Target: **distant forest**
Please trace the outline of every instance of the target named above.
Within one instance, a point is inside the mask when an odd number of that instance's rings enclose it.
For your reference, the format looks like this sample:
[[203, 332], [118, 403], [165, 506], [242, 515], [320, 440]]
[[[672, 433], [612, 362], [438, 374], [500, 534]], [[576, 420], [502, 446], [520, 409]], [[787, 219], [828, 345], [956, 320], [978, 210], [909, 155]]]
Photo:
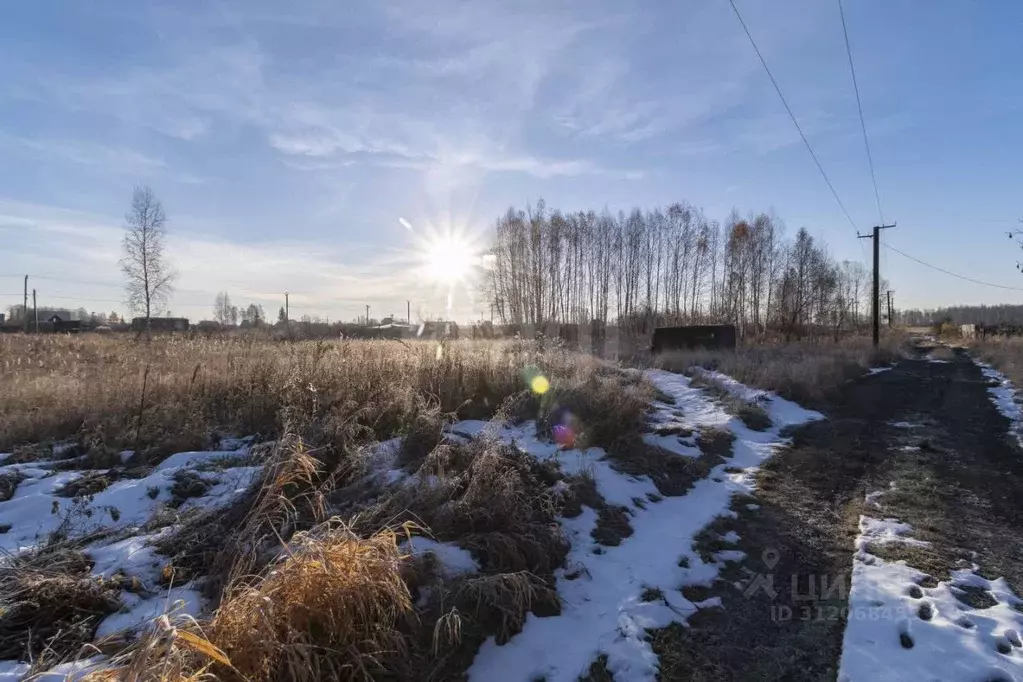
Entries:
[[954, 306], [929, 310], [900, 310], [897, 318], [904, 324], [911, 326], [919, 326], [932, 324], [950, 319], [957, 324], [981, 324], [986, 325], [1009, 324], [1023, 324], [1023, 305], [1009, 304], [987, 306], [983, 305], [963, 306]]
[[733, 322], [742, 337], [773, 331], [792, 336], [824, 332], [835, 337], [866, 325], [871, 307], [869, 273], [860, 263], [833, 259], [825, 245], [803, 228], [787, 239], [778, 218], [761, 212], [744, 217], [733, 211], [723, 223], [707, 218], [701, 210], [683, 202], [648, 211], [634, 210], [629, 213], [582, 211], [565, 213], [548, 208], [543, 201], [524, 210], [511, 209], [497, 221], [485, 293], [501, 323], [540, 326], [550, 322], [612, 324], [644, 331], [656, 325]]

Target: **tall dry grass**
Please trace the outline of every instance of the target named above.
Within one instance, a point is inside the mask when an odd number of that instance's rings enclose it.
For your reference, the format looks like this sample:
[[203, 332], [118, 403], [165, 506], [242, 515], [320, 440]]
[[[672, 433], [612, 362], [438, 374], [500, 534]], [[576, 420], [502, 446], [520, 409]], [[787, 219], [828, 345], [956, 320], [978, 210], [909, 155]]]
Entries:
[[384, 531], [364, 540], [336, 521], [295, 536], [289, 544], [286, 560], [267, 567], [252, 585], [241, 585], [228, 592], [208, 627], [211, 641], [226, 654], [234, 668], [250, 681], [348, 679], [372, 680], [387, 667], [388, 661], [403, 654], [406, 645], [398, 621], [414, 618], [411, 596], [399, 570], [402, 558], [394, 531]]
[[[265, 447], [262, 483], [231, 509], [183, 520], [157, 547], [171, 561], [163, 579], [174, 585], [199, 576], [218, 609], [205, 624], [156, 622], [140, 644], [125, 648], [96, 679], [184, 680], [215, 676], [222, 679], [422, 679], [425, 670], [442, 678], [462, 671], [486, 636], [511, 637], [530, 614], [558, 611], [553, 571], [562, 564], [568, 548], [557, 523], [560, 502], [550, 488], [560, 475], [510, 446], [491, 441], [457, 445], [441, 440], [441, 428], [454, 418], [537, 418], [541, 433], [570, 418], [579, 444], [609, 445], [641, 427], [650, 392], [637, 372], [623, 373], [595, 359], [555, 347], [515, 342], [455, 343], [374, 341], [285, 343], [262, 340], [165, 338], [139, 344], [124, 338], [0, 337], [0, 450], [50, 439], [74, 437], [93, 450], [140, 449], [150, 463], [178, 449], [203, 445], [214, 432], [256, 433], [275, 442]], [[481, 573], [452, 580], [420, 557], [400, 556], [391, 527], [415, 521], [438, 540], [458, 542], [479, 560]], [[418, 483], [363, 499], [347, 493], [361, 482], [363, 444], [400, 435], [406, 436], [399, 461]], [[537, 373], [546, 377], [550, 388], [540, 396], [528, 389]], [[342, 514], [348, 523], [323, 520], [330, 514]], [[410, 607], [412, 593], [425, 605]]]
[[981, 340], [976, 340], [968, 344], [971, 354], [985, 362], [993, 366], [1004, 374], [1018, 386], [1023, 386], [1023, 338], [1017, 337], [989, 337]]
[[593, 368], [577, 354], [554, 350], [540, 352], [532, 345], [513, 342], [455, 342], [449, 343], [370, 341], [284, 343], [257, 339], [196, 339], [164, 337], [143, 344], [126, 337], [3, 335], [0, 344], [0, 451], [49, 439], [76, 437], [87, 445], [161, 450], [165, 453], [199, 446], [210, 432], [218, 430], [276, 436], [290, 417], [317, 426], [324, 437], [356, 430], [368, 437], [387, 438], [408, 429], [426, 404], [463, 417], [489, 417], [507, 397], [526, 388], [523, 372], [532, 367], [550, 375], [575, 375]]
[[695, 351], [666, 353], [654, 361], [661, 368], [682, 372], [696, 365], [724, 373], [745, 384], [772, 391], [788, 399], [811, 406], [818, 406], [835, 397], [844, 383], [863, 375], [867, 368], [891, 363], [900, 358], [904, 339], [896, 333], [882, 336], [882, 344], [876, 350], [868, 337], [844, 338], [837, 343], [826, 341], [814, 343], [802, 342], [780, 345], [767, 344], [741, 347], [735, 351]]

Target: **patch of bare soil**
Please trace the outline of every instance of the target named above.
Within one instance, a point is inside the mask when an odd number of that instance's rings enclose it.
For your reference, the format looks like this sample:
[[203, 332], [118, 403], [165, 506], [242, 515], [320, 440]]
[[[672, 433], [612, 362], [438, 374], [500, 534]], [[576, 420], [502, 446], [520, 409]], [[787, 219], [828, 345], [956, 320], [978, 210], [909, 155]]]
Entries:
[[[735, 547], [748, 555], [742, 565], [727, 565], [718, 583], [703, 596], [720, 595], [724, 608], [698, 612], [686, 627], [673, 626], [654, 633], [652, 644], [660, 656], [662, 680], [835, 680], [839, 664], [854, 543], [860, 514], [891, 516], [914, 525], [913, 537], [932, 542], [931, 548], [887, 545], [884, 558], [903, 559], [940, 580], [972, 559], [986, 577], [1004, 576], [1018, 590], [1023, 582], [1023, 456], [1007, 435], [1008, 425], [989, 400], [981, 370], [959, 352], [950, 363], [905, 360], [891, 371], [854, 381], [825, 411], [829, 418], [794, 430], [792, 447], [776, 455], [758, 472], [756, 498], [738, 498], [732, 503], [735, 519], [723, 519], [702, 534], [698, 548], [705, 559], [712, 559], [719, 539], [730, 530], [741, 536]], [[984, 595], [963, 594], [962, 602], [983, 609]], [[878, 500], [883, 510], [865, 502], [866, 493], [887, 490]]]

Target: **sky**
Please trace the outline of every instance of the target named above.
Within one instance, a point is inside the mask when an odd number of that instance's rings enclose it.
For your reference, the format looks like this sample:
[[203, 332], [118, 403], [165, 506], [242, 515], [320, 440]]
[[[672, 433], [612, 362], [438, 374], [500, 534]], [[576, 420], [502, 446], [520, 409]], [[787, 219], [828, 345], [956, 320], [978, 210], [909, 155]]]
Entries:
[[[774, 211], [790, 235], [803, 226], [826, 241], [835, 257], [866, 261], [868, 242], [855, 236], [881, 221], [871, 184], [836, 0], [735, 0], [738, 7], [856, 227], [846, 219], [798, 136], [727, 0], [454, 1], [258, 0], [227, 2], [41, 0], [7, 6], [0, 38], [0, 307], [20, 302], [24, 274], [45, 306], [125, 311], [117, 261], [133, 185], [150, 185], [168, 213], [168, 253], [179, 276], [169, 311], [196, 319], [209, 318], [217, 291], [275, 312], [289, 291], [293, 319], [307, 314], [337, 320], [405, 313], [466, 319], [489, 315], [471, 283], [448, 286], [424, 268], [424, 246], [437, 234], [455, 234], [482, 249], [498, 214], [539, 200], [563, 210], [649, 208], [685, 200], [721, 220], [731, 211]], [[845, 0], [845, 10], [885, 221], [898, 223], [884, 241], [921, 260], [987, 282], [1023, 289], [1022, 254], [1006, 236], [1023, 214], [1020, 178], [1023, 153], [1023, 3], [898, 0]], [[966, 283], [884, 250], [882, 265], [899, 307], [1023, 301], [1023, 292]]]

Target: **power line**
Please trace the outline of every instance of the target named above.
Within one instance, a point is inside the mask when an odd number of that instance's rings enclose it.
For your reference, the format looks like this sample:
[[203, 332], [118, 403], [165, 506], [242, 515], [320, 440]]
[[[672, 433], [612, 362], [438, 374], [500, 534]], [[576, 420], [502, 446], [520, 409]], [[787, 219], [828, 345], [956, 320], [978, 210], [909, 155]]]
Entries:
[[1023, 288], [996, 284], [975, 279], [967, 276], [961, 275], [923, 261], [893, 247], [886, 243], [882, 242], [884, 247], [909, 259], [919, 264], [959, 279], [986, 286], [1002, 289], [1016, 291], [1023, 291]]
[[881, 205], [872, 156], [869, 144], [855, 70], [843, 7], [842, 0], [838, 0], [842, 26], [857, 104], [858, 110], [868, 162], [881, 224], [885, 224]]
[[822, 166], [817, 156], [783, 95], [779, 85], [769, 68], [761, 52], [755, 42], [748, 28], [735, 4], [734, 0], [729, 0], [732, 8], [772, 83], [788, 114], [801, 137], [815, 164], [851, 226], [857, 229], [856, 225]]

